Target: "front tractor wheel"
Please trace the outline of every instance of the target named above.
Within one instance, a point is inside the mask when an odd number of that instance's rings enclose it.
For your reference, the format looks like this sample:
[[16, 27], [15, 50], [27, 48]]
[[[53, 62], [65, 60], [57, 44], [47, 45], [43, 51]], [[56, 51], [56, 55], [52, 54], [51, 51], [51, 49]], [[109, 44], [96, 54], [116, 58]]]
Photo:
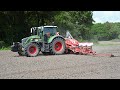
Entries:
[[25, 51], [22, 51], [22, 44], [20, 42], [19, 46], [18, 51], [19, 56], [24, 56], [25, 55]]
[[26, 48], [25, 51], [26, 56], [33, 57], [37, 56], [38, 55], [40, 50], [38, 45], [34, 43], [29, 44]]
[[24, 56], [25, 54], [25, 52], [23, 51], [18, 51], [19, 56]]
[[54, 54], [58, 54], [56, 55], [63, 54], [65, 51], [65, 41], [61, 38], [57, 38], [54, 40], [53, 41], [51, 44], [51, 52]]

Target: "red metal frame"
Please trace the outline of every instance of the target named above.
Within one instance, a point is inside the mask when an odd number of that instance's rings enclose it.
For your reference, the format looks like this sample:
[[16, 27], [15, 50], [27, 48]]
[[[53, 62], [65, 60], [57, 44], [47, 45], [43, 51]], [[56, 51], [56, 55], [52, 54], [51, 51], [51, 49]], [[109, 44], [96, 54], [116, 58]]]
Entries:
[[[71, 51], [69, 52], [74, 54], [77, 53], [75, 54], [88, 55], [97, 56], [98, 58], [98, 56], [102, 57], [103, 56], [114, 57], [114, 55], [112, 54], [102, 54], [104, 53], [100, 54], [96, 54], [96, 52], [92, 50], [92, 45], [91, 45], [88, 44], [91, 44], [92, 43], [88, 43], [86, 44], [86, 43], [81, 43], [76, 40], [72, 38], [73, 39], [69, 38], [65, 38], [66, 49], [66, 53], [69, 53], [68, 50]], [[85, 45], [82, 46], [82, 44], [83, 44]], [[87, 44], [90, 45], [88, 46], [87, 45]], [[80, 44], [81, 44], [81, 45], [80, 45]]]
[[77, 40], [69, 38], [65, 38], [66, 50], [66, 54], [68, 50], [72, 51], [74, 53], [78, 53], [84, 55], [92, 55], [96, 53], [97, 52], [95, 52], [92, 50], [92, 46], [79, 46], [80, 41], [79, 43]]

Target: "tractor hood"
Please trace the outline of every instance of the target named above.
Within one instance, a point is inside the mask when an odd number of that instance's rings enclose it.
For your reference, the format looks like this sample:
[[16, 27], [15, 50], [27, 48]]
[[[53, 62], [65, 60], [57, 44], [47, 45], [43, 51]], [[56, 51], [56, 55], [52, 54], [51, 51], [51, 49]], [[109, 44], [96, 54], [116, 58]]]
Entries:
[[33, 39], [37, 39], [41, 38], [37, 35], [32, 35], [34, 36], [28, 36], [30, 37], [23, 38], [21, 42], [22, 42], [22, 46], [23, 46], [27, 43], [31, 41]]
[[48, 40], [48, 43], [50, 43], [57, 37], [58, 38], [62, 38], [64, 41], [64, 37], [60, 35], [53, 35], [55, 36], [51, 36]]
[[32, 39], [35, 38], [39, 38], [37, 39], [41, 38], [37, 35], [32, 35], [34, 36], [29, 36], [28, 38]]

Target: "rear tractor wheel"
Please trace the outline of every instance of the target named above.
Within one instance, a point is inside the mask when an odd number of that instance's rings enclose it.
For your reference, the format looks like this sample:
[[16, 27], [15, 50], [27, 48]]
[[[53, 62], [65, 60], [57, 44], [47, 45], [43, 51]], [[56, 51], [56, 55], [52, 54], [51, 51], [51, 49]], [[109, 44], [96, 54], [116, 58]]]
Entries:
[[59, 55], [64, 53], [65, 51], [65, 41], [61, 38], [56, 38], [56, 40], [55, 38], [51, 44], [51, 52], [54, 54]]

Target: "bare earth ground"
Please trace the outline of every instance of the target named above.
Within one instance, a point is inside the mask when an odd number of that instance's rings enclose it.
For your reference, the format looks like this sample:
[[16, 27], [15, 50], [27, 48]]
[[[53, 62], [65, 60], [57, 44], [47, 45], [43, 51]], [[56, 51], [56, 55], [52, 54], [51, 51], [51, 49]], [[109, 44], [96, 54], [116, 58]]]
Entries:
[[[98, 53], [111, 53], [115, 55], [115, 57], [98, 57], [79, 55], [70, 54], [68, 55], [50, 55], [48, 56], [40, 55], [37, 57], [28, 57], [22, 56], [24, 57], [19, 57], [17, 53], [14, 53], [9, 50], [5, 51], [0, 51], [0, 79], [120, 79], [120, 44], [118, 43], [114, 45], [95, 46], [93, 46], [93, 50], [97, 52]], [[106, 42], [99, 42], [105, 44]], [[110, 44], [111, 43], [107, 42], [108, 43]]]

